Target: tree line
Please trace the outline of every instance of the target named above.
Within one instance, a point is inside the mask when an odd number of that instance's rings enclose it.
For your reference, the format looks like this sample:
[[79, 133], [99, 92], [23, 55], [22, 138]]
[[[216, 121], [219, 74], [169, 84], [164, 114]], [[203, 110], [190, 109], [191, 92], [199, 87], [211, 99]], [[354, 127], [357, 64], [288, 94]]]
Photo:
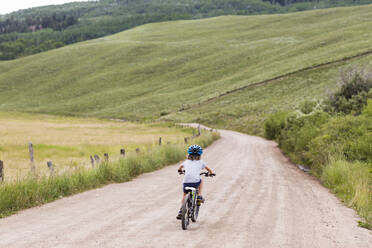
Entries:
[[71, 15], [65, 14], [58, 14], [54, 13], [50, 16], [37, 17], [32, 17], [28, 16], [27, 18], [20, 20], [16, 19], [12, 16], [4, 21], [0, 21], [0, 35], [3, 34], [16, 32], [21, 33], [29, 32], [33, 32], [44, 29], [50, 28], [54, 30], [60, 31], [72, 25], [77, 24], [78, 18]]

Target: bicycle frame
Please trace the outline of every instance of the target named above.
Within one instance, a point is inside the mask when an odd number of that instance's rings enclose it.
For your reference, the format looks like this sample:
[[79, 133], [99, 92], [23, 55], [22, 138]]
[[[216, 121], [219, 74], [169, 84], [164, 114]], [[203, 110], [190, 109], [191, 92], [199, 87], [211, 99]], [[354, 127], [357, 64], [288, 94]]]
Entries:
[[[191, 195], [191, 203], [190, 210], [191, 208], [191, 213], [193, 213], [194, 209], [195, 208], [198, 194], [198, 190], [196, 188], [192, 187], [185, 187], [185, 189], [190, 191], [191, 192], [187, 193]], [[190, 199], [189, 197], [188, 199]]]

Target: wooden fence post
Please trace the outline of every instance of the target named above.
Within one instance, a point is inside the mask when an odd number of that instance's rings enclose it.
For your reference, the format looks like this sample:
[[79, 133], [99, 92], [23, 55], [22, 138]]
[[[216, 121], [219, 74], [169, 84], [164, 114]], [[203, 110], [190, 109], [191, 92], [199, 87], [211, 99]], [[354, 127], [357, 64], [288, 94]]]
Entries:
[[100, 163], [100, 159], [98, 155], [94, 155], [94, 158], [97, 165]]
[[92, 163], [92, 168], [94, 168], [94, 160], [93, 156], [90, 155], [91, 165]]
[[31, 143], [29, 143], [29, 147], [30, 161], [31, 172], [34, 174], [35, 174], [35, 170], [34, 157], [34, 153], [33, 144]]
[[120, 154], [124, 159], [125, 155], [125, 149], [123, 148], [121, 149], [120, 150]]
[[159, 137], [159, 145], [162, 145], [162, 139], [163, 138]]
[[104, 153], [105, 162], [108, 162], [109, 160], [109, 154], [108, 153]]
[[54, 167], [52, 161], [48, 161], [47, 164], [48, 167], [50, 171], [50, 176], [54, 176]]
[[4, 170], [4, 165], [3, 161], [0, 160], [0, 182], [3, 182], [4, 180], [4, 175], [3, 168]]
[[189, 143], [188, 142], [188, 138], [186, 136], [184, 139], [185, 144]]
[[136, 153], [139, 154], [140, 152], [140, 148], [136, 148]]
[[198, 128], [198, 136], [202, 135], [201, 134], [201, 127], [199, 123]]

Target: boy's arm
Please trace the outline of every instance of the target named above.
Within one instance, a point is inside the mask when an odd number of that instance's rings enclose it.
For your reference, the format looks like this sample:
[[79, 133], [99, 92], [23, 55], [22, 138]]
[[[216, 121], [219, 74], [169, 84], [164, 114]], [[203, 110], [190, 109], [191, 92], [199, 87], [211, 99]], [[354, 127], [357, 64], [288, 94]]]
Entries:
[[213, 174], [213, 171], [207, 166], [205, 166], [205, 169], [211, 174]]

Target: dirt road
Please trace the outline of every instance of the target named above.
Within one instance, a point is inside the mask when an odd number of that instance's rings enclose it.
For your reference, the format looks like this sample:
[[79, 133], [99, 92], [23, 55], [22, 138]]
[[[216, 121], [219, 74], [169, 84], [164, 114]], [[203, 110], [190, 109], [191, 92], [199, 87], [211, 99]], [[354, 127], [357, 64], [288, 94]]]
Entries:
[[204, 194], [206, 201], [201, 210], [198, 222], [192, 223], [187, 231], [181, 230], [180, 222], [175, 219], [180, 203], [182, 177], [177, 174], [177, 165], [171, 166], [156, 172], [143, 175], [128, 183], [111, 185], [57, 201], [40, 207], [27, 210], [13, 216], [0, 220], [0, 247], [8, 248], [15, 247], [138, 247], [271, 247], [328, 247], [362, 248], [372, 247], [372, 235], [370, 231], [357, 227], [357, 217], [353, 210], [345, 207], [331, 194], [315, 180], [298, 169], [286, 160], [274, 143], [260, 138], [229, 131], [221, 131], [222, 138], [205, 151], [204, 161], [218, 173], [214, 179], [206, 178]]

